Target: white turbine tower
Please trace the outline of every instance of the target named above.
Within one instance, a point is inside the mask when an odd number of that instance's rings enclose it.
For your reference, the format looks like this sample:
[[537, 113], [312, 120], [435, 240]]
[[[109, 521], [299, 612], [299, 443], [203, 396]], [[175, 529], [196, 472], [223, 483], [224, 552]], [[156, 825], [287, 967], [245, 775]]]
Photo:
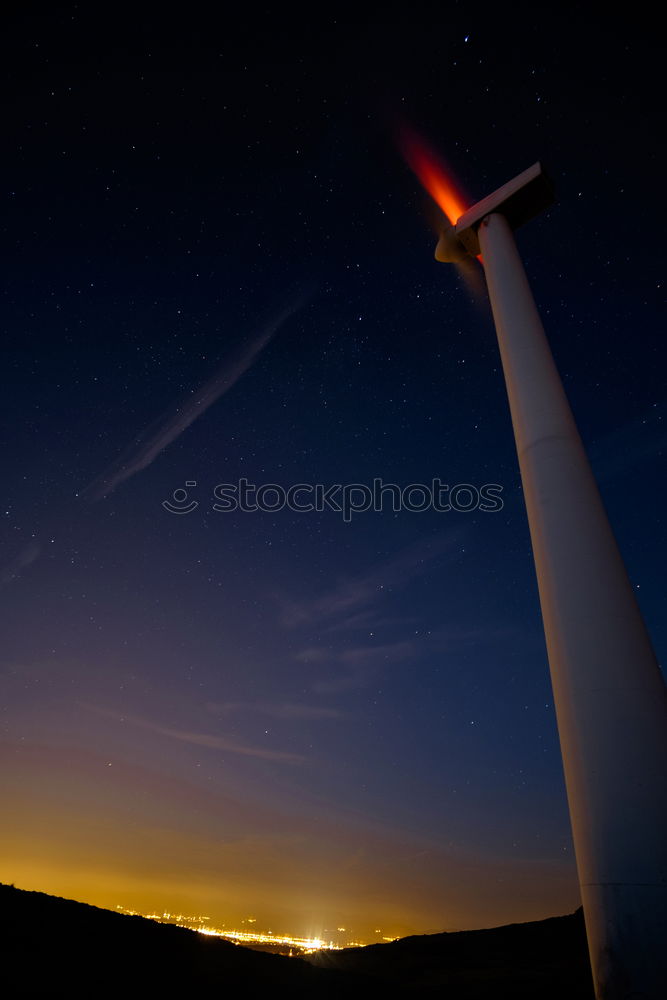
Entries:
[[513, 237], [513, 230], [552, 202], [551, 188], [539, 163], [466, 211], [440, 239], [435, 259], [450, 262], [482, 254], [505, 377], [529, 523], [545, 633], [592, 970], [598, 1000], [662, 1000], [667, 994], [667, 698], [665, 685], [550, 350]]

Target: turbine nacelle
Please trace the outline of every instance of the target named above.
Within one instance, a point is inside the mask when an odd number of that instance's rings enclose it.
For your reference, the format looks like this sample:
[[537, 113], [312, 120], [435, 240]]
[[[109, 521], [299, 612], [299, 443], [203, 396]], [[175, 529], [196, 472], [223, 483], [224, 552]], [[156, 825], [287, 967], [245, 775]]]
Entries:
[[456, 231], [456, 227], [452, 225], [443, 230], [441, 234], [435, 250], [435, 259], [439, 262], [456, 263], [470, 258], [470, 254], [459, 238]]
[[441, 262], [457, 262], [469, 257], [477, 257], [480, 253], [478, 230], [483, 219], [492, 212], [504, 215], [513, 230], [531, 219], [554, 202], [553, 187], [541, 164], [537, 162], [495, 191], [478, 202], [462, 214], [454, 225], [443, 232], [436, 248], [435, 259]]

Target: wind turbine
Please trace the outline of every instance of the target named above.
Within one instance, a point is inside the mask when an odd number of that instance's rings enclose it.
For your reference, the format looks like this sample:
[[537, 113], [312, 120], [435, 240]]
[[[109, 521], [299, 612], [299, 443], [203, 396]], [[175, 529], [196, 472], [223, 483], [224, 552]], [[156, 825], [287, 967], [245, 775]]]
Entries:
[[480, 258], [485, 272], [505, 378], [531, 536], [593, 977], [597, 1000], [660, 999], [667, 988], [667, 690], [565, 394], [514, 240], [513, 231], [548, 206], [553, 200], [551, 185], [538, 162], [464, 212], [438, 192], [454, 186], [425, 148], [417, 145], [408, 161], [452, 223], [437, 242], [436, 259], [448, 263]]

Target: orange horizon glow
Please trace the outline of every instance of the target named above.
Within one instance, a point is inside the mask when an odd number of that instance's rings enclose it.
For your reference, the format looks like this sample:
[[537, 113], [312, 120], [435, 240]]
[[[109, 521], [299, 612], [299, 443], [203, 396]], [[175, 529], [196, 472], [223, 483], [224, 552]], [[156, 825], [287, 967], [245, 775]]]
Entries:
[[399, 132], [399, 143], [403, 157], [423, 186], [447, 217], [453, 226], [469, 207], [457, 186], [453, 176], [442, 160], [412, 128], [403, 125]]

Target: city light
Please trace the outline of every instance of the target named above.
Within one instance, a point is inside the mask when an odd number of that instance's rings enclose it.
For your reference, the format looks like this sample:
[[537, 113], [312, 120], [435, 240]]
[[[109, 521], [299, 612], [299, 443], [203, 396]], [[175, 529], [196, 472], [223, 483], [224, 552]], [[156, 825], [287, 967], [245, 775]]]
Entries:
[[[222, 928], [209, 926], [211, 918], [203, 915], [192, 916], [179, 913], [175, 914], [167, 911], [150, 913], [143, 913], [117, 905], [116, 910], [126, 915], [139, 916], [159, 922], [172, 924], [211, 937], [219, 937], [237, 944], [243, 944], [251, 947], [268, 946], [277, 950], [285, 948], [293, 949], [302, 955], [324, 950], [339, 950], [350, 947], [364, 947], [367, 942], [355, 940], [350, 940], [342, 944], [316, 937], [309, 938], [268, 932]], [[242, 922], [255, 923], [255, 918], [247, 918]], [[386, 942], [396, 938], [383, 936], [382, 940]], [[338, 927], [337, 932], [344, 932], [348, 928]], [[376, 933], [381, 936], [381, 930], [377, 929]]]

